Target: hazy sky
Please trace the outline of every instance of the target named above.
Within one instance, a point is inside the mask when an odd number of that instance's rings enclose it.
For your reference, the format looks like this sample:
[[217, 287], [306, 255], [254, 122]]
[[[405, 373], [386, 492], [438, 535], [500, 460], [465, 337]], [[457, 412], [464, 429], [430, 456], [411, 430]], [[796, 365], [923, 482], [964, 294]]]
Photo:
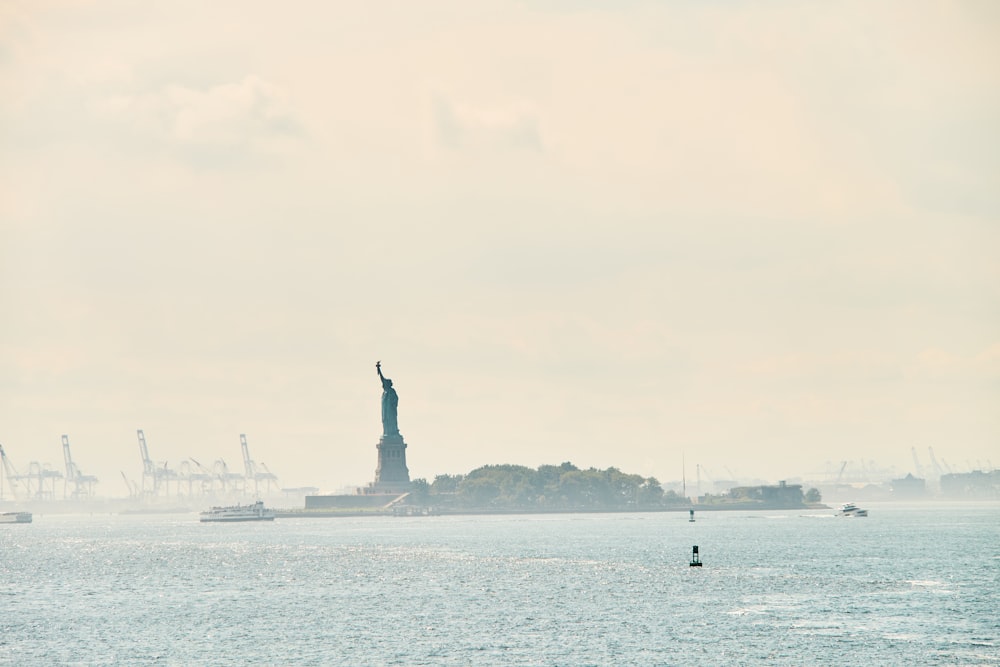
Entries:
[[373, 480], [380, 423], [377, 359], [400, 393], [399, 418], [413, 478], [464, 472], [485, 463], [574, 463], [678, 480], [683, 451], [690, 478], [699, 462], [711, 477], [781, 477], [823, 470], [825, 462], [864, 459], [911, 470], [911, 446], [925, 459], [928, 445], [956, 469], [1000, 459], [1000, 14], [995, 2], [490, 2], [60, 2], [0, 1], [0, 442], [22, 470], [34, 459], [61, 467], [60, 434], [69, 434], [78, 466], [101, 479], [99, 494], [125, 495], [119, 472], [141, 477], [135, 429], [144, 428], [153, 458], [175, 466], [188, 457], [240, 466], [239, 433], [285, 486], [314, 485], [326, 490]]

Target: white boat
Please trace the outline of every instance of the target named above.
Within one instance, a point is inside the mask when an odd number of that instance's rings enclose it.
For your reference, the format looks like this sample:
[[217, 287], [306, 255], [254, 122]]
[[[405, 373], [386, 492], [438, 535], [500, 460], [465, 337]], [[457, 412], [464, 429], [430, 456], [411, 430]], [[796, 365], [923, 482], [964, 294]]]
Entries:
[[5, 512], [0, 514], [0, 524], [7, 523], [32, 523], [32, 514], [29, 512]]
[[275, 519], [274, 510], [266, 509], [262, 501], [258, 501], [252, 504], [221, 507], [214, 507], [200, 514], [200, 522], [231, 522], [254, 521], [271, 521]]
[[851, 517], [868, 517], [868, 511], [860, 508], [854, 503], [849, 503], [842, 504], [838, 511], [838, 516]]

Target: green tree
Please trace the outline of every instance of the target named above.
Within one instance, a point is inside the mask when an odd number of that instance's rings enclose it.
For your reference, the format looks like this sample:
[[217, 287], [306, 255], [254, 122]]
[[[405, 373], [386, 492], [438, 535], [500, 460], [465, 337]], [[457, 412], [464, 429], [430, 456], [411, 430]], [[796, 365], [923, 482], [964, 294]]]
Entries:
[[[429, 495], [448, 494], [448, 498], [439, 498], [433, 502], [448, 504], [453, 500], [470, 507], [487, 507], [496, 509], [571, 508], [623, 509], [631, 507], [649, 507], [688, 503], [673, 492], [665, 493], [656, 477], [644, 478], [640, 475], [624, 473], [614, 466], [603, 470], [592, 468], [581, 470], [568, 461], [558, 465], [543, 465], [535, 469], [513, 464], [489, 465], [479, 467], [464, 475], [438, 475], [429, 487]], [[413, 492], [418, 495], [424, 491], [416, 487]]]
[[487, 507], [493, 504], [500, 494], [500, 488], [494, 479], [490, 476], [480, 476], [473, 478], [466, 478], [458, 485], [458, 493], [462, 500], [472, 506], [479, 507]]
[[690, 501], [673, 490], [669, 490], [664, 493], [661, 502], [666, 505], [687, 505]]
[[652, 505], [659, 504], [663, 501], [664, 492], [660, 483], [655, 477], [649, 477], [642, 482], [638, 489], [638, 502], [642, 505]]
[[452, 493], [456, 493], [458, 489], [458, 485], [463, 479], [463, 475], [452, 475], [442, 474], [436, 476], [431, 486], [431, 493], [437, 494]]
[[424, 504], [428, 502], [430, 493], [430, 485], [426, 479], [418, 478], [411, 481], [411, 489], [409, 499], [416, 504]]
[[821, 502], [822, 497], [820, 491], [814, 487], [807, 490], [804, 496], [804, 500], [809, 503], [817, 503]]
[[601, 472], [592, 468], [584, 471], [578, 470], [563, 473], [560, 478], [559, 489], [559, 494], [570, 506], [583, 507], [594, 507], [599, 505], [608, 498], [608, 485]]

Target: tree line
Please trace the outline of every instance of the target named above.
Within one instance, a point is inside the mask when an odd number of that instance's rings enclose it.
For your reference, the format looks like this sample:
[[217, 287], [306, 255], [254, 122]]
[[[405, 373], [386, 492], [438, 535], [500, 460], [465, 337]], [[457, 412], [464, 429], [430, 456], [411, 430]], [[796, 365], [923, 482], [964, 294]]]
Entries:
[[485, 509], [552, 509], [609, 509], [650, 508], [687, 505], [689, 501], [672, 491], [665, 492], [656, 478], [624, 473], [613, 467], [603, 470], [592, 468], [582, 470], [571, 463], [565, 462], [560, 465], [541, 465], [537, 469], [508, 464], [482, 466], [464, 475], [438, 474], [430, 484], [424, 479], [414, 480], [410, 499], [415, 503], [435, 506]]

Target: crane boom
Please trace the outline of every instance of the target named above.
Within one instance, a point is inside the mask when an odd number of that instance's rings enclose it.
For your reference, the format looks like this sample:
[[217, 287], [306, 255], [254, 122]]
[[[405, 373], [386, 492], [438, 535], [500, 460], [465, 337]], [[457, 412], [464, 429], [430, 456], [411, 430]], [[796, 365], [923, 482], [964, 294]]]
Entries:
[[79, 472], [76, 468], [72, 460], [68, 437], [68, 435], [64, 434], [61, 437], [66, 472], [64, 480], [64, 499], [67, 495], [67, 490], [70, 483], [73, 483], [75, 490], [79, 491], [79, 486], [78, 482]]
[[[0, 445], [0, 459], [4, 472], [6, 478], [10, 484], [11, 492], [16, 498], [18, 494], [18, 488], [17, 484], [25, 479], [15, 468], [8, 458], [2, 445]], [[30, 497], [30, 484], [27, 484], [28, 494]]]
[[253, 482], [255, 494], [259, 492], [259, 484], [261, 481], [265, 482], [266, 491], [270, 491], [271, 484], [277, 482], [277, 476], [273, 473], [262, 463], [258, 464], [251, 459], [247, 441], [245, 434], [240, 434], [240, 440], [245, 469], [245, 483]]
[[939, 477], [944, 474], [944, 473], [935, 456], [933, 449], [930, 445], [928, 448], [928, 453], [930, 461], [936, 473]]
[[138, 429], [137, 434], [140, 452], [143, 464], [143, 471], [144, 475], [155, 475], [155, 466], [149, 455], [146, 440], [142, 429]]
[[63, 451], [66, 471], [66, 479], [70, 480], [74, 479], [80, 474], [72, 460], [69, 443], [68, 436], [64, 434], [61, 437]]
[[5, 450], [3, 448], [2, 444], [0, 444], [0, 460], [2, 460], [2, 464], [5, 472], [8, 479], [21, 477], [7, 457]]
[[123, 480], [129, 492], [129, 497], [134, 497], [138, 495], [138, 490], [136, 487], [139, 485], [133, 485], [133, 483], [129, 481], [124, 472], [125, 471], [120, 471]]
[[167, 495], [169, 495], [169, 488], [170, 480], [178, 480], [177, 471], [168, 468], [166, 461], [161, 468], [152, 459], [149, 454], [147, 443], [142, 429], [138, 429], [137, 434], [140, 453], [143, 463], [142, 490], [145, 491], [146, 487], [146, 479], [151, 477], [152, 483], [152, 492], [155, 496], [159, 493], [161, 486], [161, 481], [163, 481]]
[[250, 457], [249, 453], [247, 440], [245, 434], [240, 434], [240, 440], [242, 453], [245, 469], [245, 474], [248, 480], [253, 480], [255, 473], [253, 462]]

